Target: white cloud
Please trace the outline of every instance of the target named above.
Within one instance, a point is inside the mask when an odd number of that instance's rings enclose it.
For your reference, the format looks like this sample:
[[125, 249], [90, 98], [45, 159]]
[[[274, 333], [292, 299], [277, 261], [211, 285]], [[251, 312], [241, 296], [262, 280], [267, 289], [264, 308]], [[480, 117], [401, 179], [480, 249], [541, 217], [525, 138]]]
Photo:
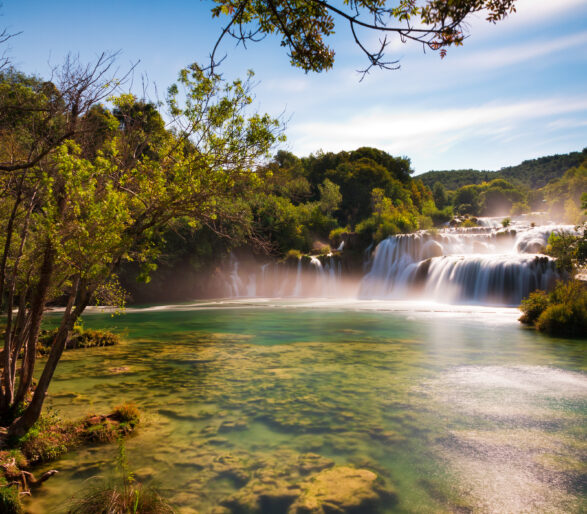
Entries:
[[494, 50], [482, 51], [478, 51], [458, 59], [456, 59], [454, 65], [459, 66], [464, 66], [470, 69], [496, 68], [503, 67], [538, 58], [554, 53], [563, 51], [576, 46], [587, 45], [587, 32], [582, 32], [548, 41], [535, 41], [528, 43], [499, 48]]
[[395, 154], [414, 154], [424, 149], [444, 152], [457, 145], [466, 144], [467, 140], [473, 137], [483, 137], [495, 142], [505, 142], [512, 139], [521, 126], [530, 121], [536, 123], [539, 119], [545, 125], [554, 121], [549, 118], [587, 111], [587, 98], [577, 97], [575, 98], [550, 98], [514, 103], [491, 103], [476, 107], [427, 110], [415, 110], [393, 111], [386, 109], [373, 110], [365, 115], [350, 117], [346, 122], [311, 122], [292, 124], [289, 130], [289, 139], [295, 152], [299, 155], [304, 155], [321, 148], [327, 151], [351, 150], [363, 145], [379, 147]]

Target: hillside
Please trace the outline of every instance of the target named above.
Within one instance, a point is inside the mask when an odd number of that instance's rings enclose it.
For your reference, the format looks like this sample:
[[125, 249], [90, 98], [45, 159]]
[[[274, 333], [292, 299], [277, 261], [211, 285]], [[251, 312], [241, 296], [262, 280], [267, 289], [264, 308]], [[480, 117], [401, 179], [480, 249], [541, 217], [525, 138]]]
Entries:
[[509, 167], [505, 167], [498, 171], [460, 170], [438, 171], [431, 171], [417, 176], [426, 185], [432, 189], [436, 182], [440, 182], [450, 191], [469, 184], [479, 184], [485, 181], [501, 178], [533, 189], [542, 187], [552, 180], [560, 178], [567, 169], [580, 165], [587, 157], [587, 147], [580, 152], [574, 152], [567, 154], [547, 156], [525, 161], [518, 165]]

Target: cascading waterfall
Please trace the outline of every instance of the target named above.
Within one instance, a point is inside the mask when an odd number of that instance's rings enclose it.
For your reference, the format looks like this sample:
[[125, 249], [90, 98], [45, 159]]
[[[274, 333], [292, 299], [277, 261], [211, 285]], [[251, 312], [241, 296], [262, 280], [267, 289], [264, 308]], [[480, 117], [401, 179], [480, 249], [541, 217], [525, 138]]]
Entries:
[[549, 235], [556, 230], [575, 231], [571, 226], [554, 226], [530, 227], [517, 225], [499, 229], [493, 224], [488, 222], [483, 226], [470, 229], [447, 229], [434, 234], [423, 232], [389, 237], [377, 246], [370, 269], [362, 281], [359, 296], [365, 299], [390, 299], [419, 298], [449, 303], [472, 303], [518, 305], [522, 299], [535, 289], [550, 289], [558, 276], [553, 259], [538, 253], [546, 246]]
[[234, 297], [321, 297], [334, 298], [357, 295], [362, 299], [421, 299], [449, 303], [462, 303], [518, 305], [522, 299], [535, 289], [550, 289], [559, 276], [551, 258], [541, 254], [551, 233], [561, 230], [575, 232], [572, 226], [551, 225], [535, 226], [513, 221], [510, 226], [502, 227], [501, 220], [494, 218], [479, 218], [479, 226], [470, 228], [453, 228], [393, 236], [383, 241], [373, 250], [371, 245], [365, 252], [363, 277], [358, 288], [358, 277], [353, 281], [344, 277], [341, 256], [345, 246], [341, 244], [339, 251], [323, 256], [303, 256], [283, 262], [241, 265], [235, 256], [231, 256], [225, 279], [227, 295]]

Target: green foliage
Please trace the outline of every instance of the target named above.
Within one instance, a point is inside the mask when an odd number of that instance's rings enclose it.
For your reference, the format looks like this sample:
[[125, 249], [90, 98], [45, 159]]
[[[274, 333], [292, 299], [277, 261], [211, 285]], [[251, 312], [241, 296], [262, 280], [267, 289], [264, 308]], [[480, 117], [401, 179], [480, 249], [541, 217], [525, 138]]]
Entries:
[[[351, 225], [356, 225], [367, 239], [376, 234], [380, 237], [417, 228], [419, 224], [431, 226], [430, 216], [421, 211], [427, 206], [433, 205], [432, 193], [421, 181], [410, 179], [410, 162], [404, 158], [397, 158], [377, 149], [364, 147], [352, 152], [320, 153], [300, 160], [286, 152], [279, 152], [273, 161], [259, 170], [259, 175], [263, 178], [265, 193], [256, 196], [250, 200], [257, 230], [274, 243], [276, 250], [283, 254], [292, 248], [307, 253], [316, 242], [329, 238], [336, 247], [340, 244], [340, 234], [345, 231], [350, 232]], [[372, 193], [375, 189], [381, 191], [389, 203], [384, 221], [382, 213], [376, 214], [380, 219], [367, 220], [373, 215]], [[291, 192], [299, 190], [289, 184], [308, 184], [312, 193], [303, 201], [300, 195]], [[446, 214], [435, 213], [445, 219]], [[340, 229], [344, 225], [349, 228]]]
[[[524, 187], [530, 190], [536, 190], [545, 186], [550, 182], [559, 178], [569, 169], [580, 165], [587, 157], [587, 148], [580, 152], [573, 152], [568, 154], [547, 156], [531, 160], [527, 160], [516, 166], [507, 167], [495, 172], [471, 170], [431, 171], [417, 176], [431, 189], [437, 182], [442, 184], [447, 190], [456, 190], [466, 185], [472, 185], [490, 181], [496, 178], [501, 178]], [[541, 210], [533, 206], [532, 210]]]
[[460, 188], [455, 192], [453, 199], [453, 203], [458, 213], [462, 215], [502, 215], [510, 213], [514, 204], [522, 204], [526, 202], [525, 192], [508, 182], [502, 179], [494, 179], [494, 180], [476, 185], [467, 185]]
[[462, 221], [459, 225], [459, 227], [466, 228], [473, 228], [478, 226], [478, 224], [475, 220], [470, 218], [466, 218], [466, 219]]
[[118, 473], [118, 478], [111, 482], [103, 481], [83, 491], [82, 495], [73, 498], [67, 510], [68, 514], [104, 514], [108, 513], [125, 514], [171, 514], [175, 511], [154, 488], [145, 486], [136, 482], [134, 474], [129, 466], [124, 443], [120, 439], [118, 455], [116, 461], [116, 469]]
[[556, 265], [558, 270], [568, 273], [572, 275], [583, 268], [587, 262], [587, 228], [583, 228], [583, 235], [576, 235], [566, 231], [553, 232], [549, 237], [547, 246], [545, 252], [546, 254], [556, 258]]
[[109, 417], [118, 421], [121, 423], [126, 423], [133, 428], [139, 423], [140, 419], [140, 412], [137, 406], [133, 403], [125, 403], [115, 407], [113, 411]]
[[582, 208], [582, 196], [587, 189], [587, 159], [578, 166], [567, 170], [561, 178], [548, 184], [544, 189], [544, 197], [551, 213], [554, 217], [573, 224], [579, 224], [585, 217], [581, 210]]
[[[453, 217], [453, 211], [452, 206], [448, 205], [443, 208], [444, 209], [440, 209], [432, 202], [429, 201], [424, 203], [422, 210], [422, 214], [427, 217], [431, 219], [433, 226], [437, 227], [446, 223], [450, 221]], [[425, 227], [420, 226], [421, 229]]]
[[0, 483], [0, 511], [4, 514], [22, 514], [24, 510], [21, 504], [19, 494], [18, 487], [14, 486], [8, 486], [4, 483]]
[[291, 249], [287, 251], [285, 258], [287, 260], [296, 260], [296, 261], [302, 258], [302, 254], [299, 250], [295, 249]]
[[[386, 36], [398, 31], [432, 50], [439, 50], [442, 57], [446, 54], [446, 47], [453, 45], [458, 46], [464, 42], [467, 25], [465, 19], [475, 12], [484, 11], [487, 20], [494, 23], [506, 17], [508, 13], [514, 12], [514, 0], [470, 0], [454, 2], [446, 2], [442, 0], [429, 0], [418, 4], [411, 0], [403, 0], [389, 5], [377, 0], [365, 0], [356, 4], [330, 4], [326, 2], [317, 3], [307, 0], [285, 1], [242, 3], [236, 0], [215, 0], [215, 5], [212, 9], [213, 16], [230, 16], [229, 26], [236, 27], [228, 33], [244, 42], [269, 35], [278, 36], [281, 46], [287, 49], [291, 64], [306, 71], [320, 72], [333, 67], [335, 51], [329, 44], [336, 28], [335, 19], [350, 22], [354, 40], [367, 55], [369, 64], [365, 72], [374, 66], [386, 69], [395, 69], [395, 62], [388, 62], [384, 55], [388, 41], [370, 51], [366, 49], [371, 46], [368, 41], [362, 41], [363, 33], [355, 28], [358, 19], [366, 18], [360, 24], [363, 31], [384, 32]], [[424, 31], [412, 32], [410, 26], [429, 27]]]
[[548, 296], [546, 292], [541, 290], [537, 290], [530, 293], [528, 297], [523, 299], [521, 303], [520, 308], [524, 314], [519, 319], [519, 321], [525, 324], [532, 325], [536, 322], [541, 314], [548, 306]]
[[519, 321], [527, 324], [534, 325], [537, 330], [545, 332], [551, 335], [570, 337], [580, 337], [587, 333], [587, 284], [578, 280], [559, 281], [552, 292], [548, 295], [542, 291], [536, 291], [522, 301], [521, 307], [523, 314]]
[[511, 222], [511, 218], [507, 217], [503, 219], [502, 218], [501, 224], [503, 228], [506, 228], [510, 226]]
[[338, 227], [330, 231], [328, 238], [334, 247], [338, 247], [343, 240], [342, 235], [346, 234], [351, 232], [349, 225], [345, 227]]
[[[87, 348], [112, 346], [120, 343], [120, 338], [118, 335], [108, 331], [102, 330], [84, 329], [81, 324], [76, 324], [71, 332], [64, 350]], [[37, 350], [40, 355], [45, 355], [49, 353], [53, 342], [59, 329], [43, 330], [39, 338]]]
[[62, 421], [54, 411], [50, 411], [42, 415], [29, 431], [18, 441], [17, 445], [28, 460], [32, 464], [54, 461], [64, 454], [71, 448], [79, 444], [78, 433], [74, 424]]
[[531, 212], [532, 208], [531, 210], [529, 203], [526, 201], [518, 201], [520, 202], [515, 202], [512, 206], [510, 213], [512, 216], [516, 216], [527, 213]]
[[448, 202], [448, 198], [446, 190], [444, 186], [441, 182], [435, 182], [433, 188], [433, 192], [434, 202], [437, 209], [441, 210], [447, 206]]
[[372, 215], [358, 224], [356, 230], [360, 235], [371, 237], [376, 243], [390, 236], [402, 233], [410, 232], [418, 229], [418, 212], [411, 203], [407, 207], [399, 200], [395, 206], [392, 200], [386, 196], [384, 191], [379, 188], [375, 188], [371, 193], [373, 210]]

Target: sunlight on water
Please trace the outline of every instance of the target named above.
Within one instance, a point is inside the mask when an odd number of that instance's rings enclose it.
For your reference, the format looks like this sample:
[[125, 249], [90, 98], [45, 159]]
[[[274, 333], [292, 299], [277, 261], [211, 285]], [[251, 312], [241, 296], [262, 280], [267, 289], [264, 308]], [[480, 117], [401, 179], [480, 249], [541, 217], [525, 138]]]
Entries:
[[[103, 412], [124, 400], [137, 402], [144, 414], [144, 423], [127, 444], [130, 463], [139, 480], [156, 484], [181, 512], [231, 512], [220, 507], [242, 500], [265, 475], [290, 485], [326, 466], [350, 466], [376, 472], [383, 487], [397, 493], [397, 503], [389, 502], [383, 512], [580, 512], [585, 510], [587, 378], [584, 342], [546, 338], [518, 326], [514, 309], [458, 306], [413, 302], [242, 299], [130, 310], [126, 315], [112, 318], [109, 313], [88, 313], [84, 318], [86, 327], [113, 327], [125, 334], [125, 342], [117, 347], [67, 352], [57, 371], [49, 404], [71, 418], [93, 411]], [[115, 445], [82, 449], [51, 465], [62, 472], [46, 483], [28, 505], [32, 513], [64, 511], [65, 500], [100, 476], [109, 475], [116, 453]]]

